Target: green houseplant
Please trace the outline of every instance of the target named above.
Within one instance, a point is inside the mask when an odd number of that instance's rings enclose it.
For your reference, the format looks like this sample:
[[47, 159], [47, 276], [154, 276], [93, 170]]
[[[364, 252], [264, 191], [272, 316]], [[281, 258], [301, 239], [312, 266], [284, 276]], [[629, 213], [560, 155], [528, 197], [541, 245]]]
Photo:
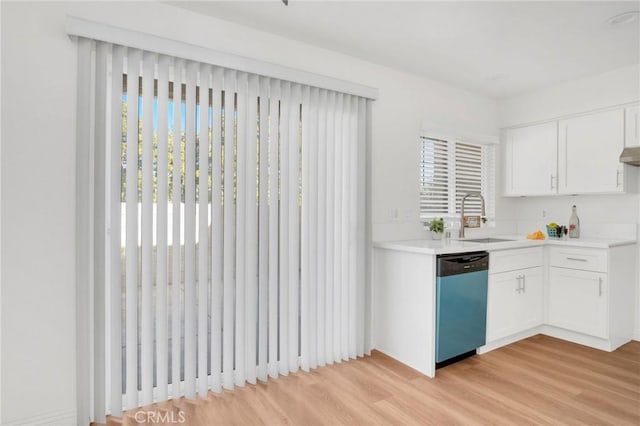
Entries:
[[429, 228], [432, 233], [432, 239], [437, 240], [441, 239], [442, 234], [444, 231], [444, 222], [443, 218], [434, 218], [436, 219], [432, 219], [429, 223]]

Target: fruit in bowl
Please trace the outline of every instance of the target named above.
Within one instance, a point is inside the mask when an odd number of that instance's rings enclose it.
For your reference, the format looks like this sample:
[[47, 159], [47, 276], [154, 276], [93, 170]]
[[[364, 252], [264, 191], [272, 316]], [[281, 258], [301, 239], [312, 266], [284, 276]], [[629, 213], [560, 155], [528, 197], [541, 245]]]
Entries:
[[565, 235], [567, 234], [568, 230], [567, 226], [561, 225], [556, 224], [558, 223], [553, 222], [549, 223], [546, 227], [547, 229], [547, 233], [549, 237], [561, 238]]

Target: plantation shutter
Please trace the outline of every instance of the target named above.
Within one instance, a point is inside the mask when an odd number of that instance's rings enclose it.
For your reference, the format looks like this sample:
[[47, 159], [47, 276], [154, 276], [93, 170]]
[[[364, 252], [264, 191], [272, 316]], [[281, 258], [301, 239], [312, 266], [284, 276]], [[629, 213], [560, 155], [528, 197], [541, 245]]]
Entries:
[[[446, 217], [453, 218], [460, 214], [462, 196], [470, 192], [480, 192], [485, 199], [486, 218], [495, 218], [495, 145], [480, 145], [455, 141], [448, 141], [425, 137], [420, 137], [420, 190], [419, 205], [421, 218], [426, 219], [437, 217]], [[469, 197], [465, 203], [465, 215], [481, 215], [481, 200], [476, 197]]]
[[[482, 193], [482, 175], [483, 165], [482, 146], [456, 142], [453, 144], [455, 154], [454, 158], [455, 164], [455, 173], [454, 177], [455, 187], [455, 212], [459, 213], [461, 209], [461, 200], [465, 193], [474, 192]], [[473, 215], [474, 214], [481, 215], [481, 200], [477, 197], [469, 197], [465, 203], [465, 214]]]
[[421, 216], [430, 216], [445, 215], [449, 213], [450, 173], [449, 145], [446, 141], [428, 138], [421, 138], [420, 143], [420, 210]]

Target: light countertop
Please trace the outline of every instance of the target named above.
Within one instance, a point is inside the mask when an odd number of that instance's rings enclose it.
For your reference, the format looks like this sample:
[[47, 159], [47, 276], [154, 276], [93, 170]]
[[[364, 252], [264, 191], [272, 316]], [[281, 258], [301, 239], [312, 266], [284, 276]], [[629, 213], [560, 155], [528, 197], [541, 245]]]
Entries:
[[435, 255], [440, 254], [457, 253], [475, 251], [492, 251], [548, 245], [581, 247], [588, 248], [608, 248], [618, 246], [636, 244], [635, 240], [612, 239], [602, 238], [557, 239], [535, 240], [528, 240], [522, 236], [518, 235], [498, 235], [490, 237], [495, 238], [509, 239], [513, 241], [485, 243], [471, 242], [463, 240], [453, 239], [448, 241], [442, 240], [411, 240], [374, 242], [373, 247], [409, 252]]

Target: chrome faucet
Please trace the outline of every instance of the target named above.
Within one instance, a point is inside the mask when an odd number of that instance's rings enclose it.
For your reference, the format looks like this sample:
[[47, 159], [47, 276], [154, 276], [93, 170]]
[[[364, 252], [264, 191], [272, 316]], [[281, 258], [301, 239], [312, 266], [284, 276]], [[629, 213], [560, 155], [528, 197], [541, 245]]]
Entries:
[[461, 201], [461, 224], [459, 234], [459, 238], [465, 238], [464, 212], [465, 200], [470, 197], [474, 196], [480, 198], [481, 202], [481, 214], [483, 217], [486, 215], [485, 208], [485, 202], [484, 198], [480, 192], [469, 192], [464, 194]]

